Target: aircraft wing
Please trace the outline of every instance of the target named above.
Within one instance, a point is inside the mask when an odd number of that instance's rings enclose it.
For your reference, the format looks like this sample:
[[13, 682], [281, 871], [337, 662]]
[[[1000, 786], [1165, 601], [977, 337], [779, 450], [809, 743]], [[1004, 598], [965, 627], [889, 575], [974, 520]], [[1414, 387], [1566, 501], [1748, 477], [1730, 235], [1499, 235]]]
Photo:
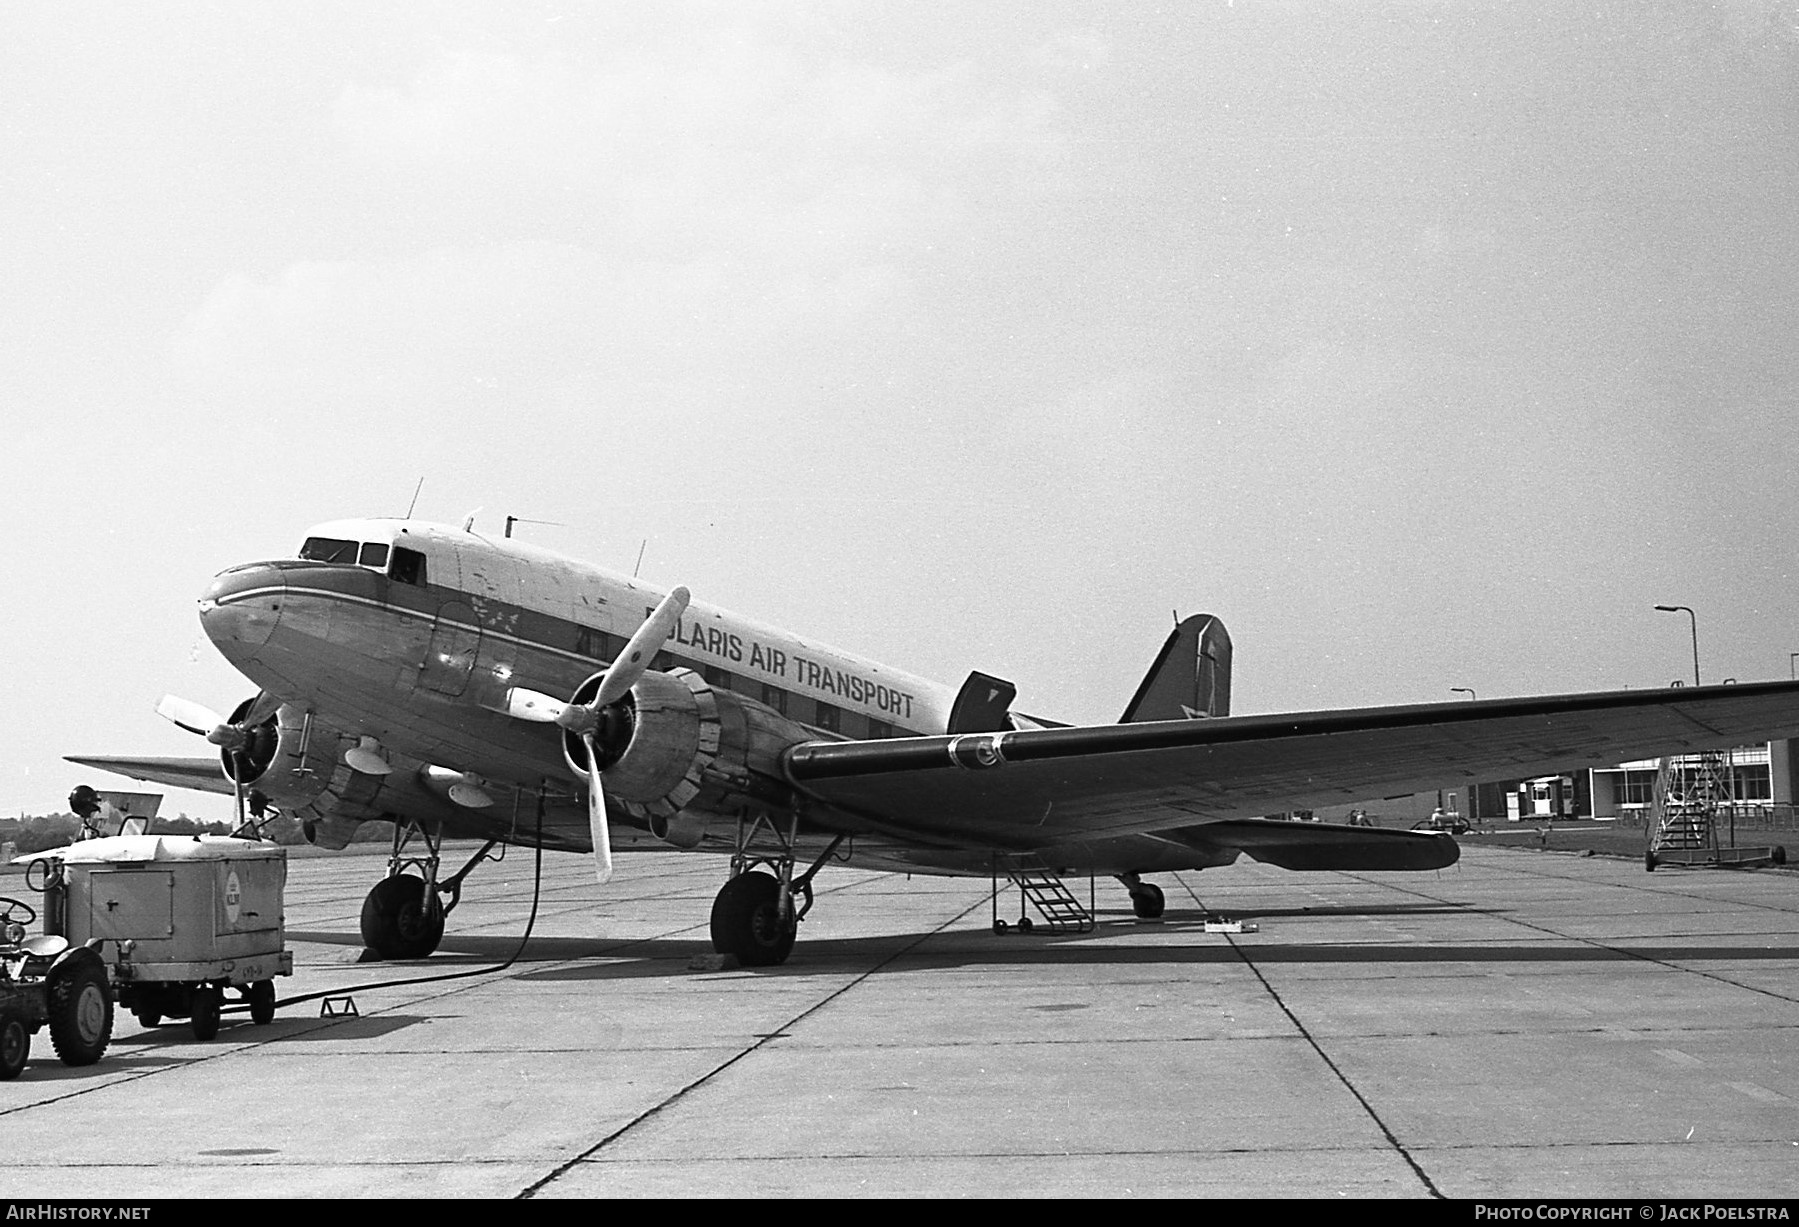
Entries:
[[219, 758], [215, 755], [203, 758], [91, 756], [66, 756], [66, 760], [135, 779], [157, 783], [168, 786], [233, 796], [233, 785], [223, 774]]
[[[788, 776], [801, 790], [886, 832], [953, 846], [972, 835], [1027, 847], [1114, 835], [1151, 834], [1196, 841], [1203, 832], [1182, 829], [1423, 791], [1799, 735], [1799, 682], [1779, 682], [1065, 728], [876, 741], [803, 743], [787, 753]], [[1264, 835], [1268, 823], [1230, 831], [1203, 830], [1207, 841], [1242, 848], [1262, 860], [1303, 859], [1299, 833]], [[1362, 836], [1380, 834], [1360, 828], [1330, 828]]]

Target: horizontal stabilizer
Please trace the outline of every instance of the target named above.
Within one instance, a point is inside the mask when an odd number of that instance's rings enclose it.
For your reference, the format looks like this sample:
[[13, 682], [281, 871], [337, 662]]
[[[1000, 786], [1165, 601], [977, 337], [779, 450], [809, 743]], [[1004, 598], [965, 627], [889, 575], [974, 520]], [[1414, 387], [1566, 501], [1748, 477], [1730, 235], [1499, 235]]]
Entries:
[[92, 767], [130, 778], [169, 786], [225, 795], [234, 795], [234, 786], [223, 774], [219, 757], [193, 758], [164, 757], [66, 756], [66, 761]]

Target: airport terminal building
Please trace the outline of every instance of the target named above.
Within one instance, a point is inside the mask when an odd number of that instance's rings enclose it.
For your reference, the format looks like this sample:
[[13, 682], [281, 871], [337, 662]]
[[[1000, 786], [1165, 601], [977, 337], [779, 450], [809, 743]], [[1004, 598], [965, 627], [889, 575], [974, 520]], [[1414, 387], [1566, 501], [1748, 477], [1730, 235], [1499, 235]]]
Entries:
[[[1476, 823], [1493, 824], [1510, 821], [1587, 819], [1641, 823], [1651, 807], [1662, 760], [1649, 759], [1526, 779], [1503, 780], [1400, 797], [1371, 800], [1354, 806], [1320, 811], [1317, 816], [1325, 821], [1343, 821], [1351, 808], [1370, 813], [1379, 825], [1404, 827], [1428, 819], [1438, 806]], [[1739, 810], [1791, 814], [1799, 787], [1799, 764], [1790, 739], [1734, 748], [1728, 756], [1733, 797]], [[1675, 768], [1687, 775], [1697, 770], [1698, 755], [1677, 757]]]

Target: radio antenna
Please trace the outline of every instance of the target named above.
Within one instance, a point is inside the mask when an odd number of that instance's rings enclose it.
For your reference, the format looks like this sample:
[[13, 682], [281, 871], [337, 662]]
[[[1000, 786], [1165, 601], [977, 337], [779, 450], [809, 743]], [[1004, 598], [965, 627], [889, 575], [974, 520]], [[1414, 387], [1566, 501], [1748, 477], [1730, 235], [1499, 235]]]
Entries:
[[425, 478], [421, 475], [406, 514], [405, 519], [410, 520]]
[[530, 524], [554, 526], [567, 526], [562, 522], [547, 521], [508, 515], [505, 519], [504, 536], [509, 539], [512, 535], [512, 529], [515, 524]]
[[647, 536], [640, 545], [640, 549], [633, 572], [633, 579], [637, 578], [639, 573], [647, 544]]

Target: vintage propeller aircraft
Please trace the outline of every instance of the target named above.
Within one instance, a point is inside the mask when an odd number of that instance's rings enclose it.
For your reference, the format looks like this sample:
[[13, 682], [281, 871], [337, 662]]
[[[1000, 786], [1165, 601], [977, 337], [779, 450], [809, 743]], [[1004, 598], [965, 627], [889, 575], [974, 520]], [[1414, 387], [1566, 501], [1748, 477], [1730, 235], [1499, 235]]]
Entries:
[[[512, 540], [413, 520], [365, 519], [325, 523], [307, 535], [297, 557], [239, 565], [217, 575], [200, 600], [200, 621], [219, 650], [260, 689], [225, 716], [171, 695], [159, 712], [218, 746], [218, 759], [75, 757], [70, 760], [167, 785], [236, 793], [240, 807], [295, 816], [315, 844], [341, 848], [365, 820], [396, 823], [388, 874], [365, 899], [361, 936], [382, 957], [421, 958], [436, 948], [467, 874], [498, 841], [593, 853], [601, 882], [612, 874], [614, 846], [712, 850], [731, 857], [731, 873], [711, 908], [713, 944], [750, 966], [784, 962], [812, 900], [811, 880], [831, 860], [894, 871], [1004, 876], [1106, 873], [1124, 882], [1139, 917], [1161, 915], [1164, 895], [1144, 874], [1226, 865], [1242, 855], [1294, 870], [1426, 870], [1453, 864], [1460, 852], [1449, 835], [1263, 819], [1264, 814], [1799, 734], [1799, 683], [1770, 683], [1253, 716], [1229, 716], [1231, 642], [1219, 619], [1200, 614], [1177, 623], [1116, 726], [1068, 727], [1013, 711], [1014, 686], [977, 671], [959, 689], [932, 682], [638, 581]], [[446, 836], [490, 841], [458, 873], [439, 872]]]

